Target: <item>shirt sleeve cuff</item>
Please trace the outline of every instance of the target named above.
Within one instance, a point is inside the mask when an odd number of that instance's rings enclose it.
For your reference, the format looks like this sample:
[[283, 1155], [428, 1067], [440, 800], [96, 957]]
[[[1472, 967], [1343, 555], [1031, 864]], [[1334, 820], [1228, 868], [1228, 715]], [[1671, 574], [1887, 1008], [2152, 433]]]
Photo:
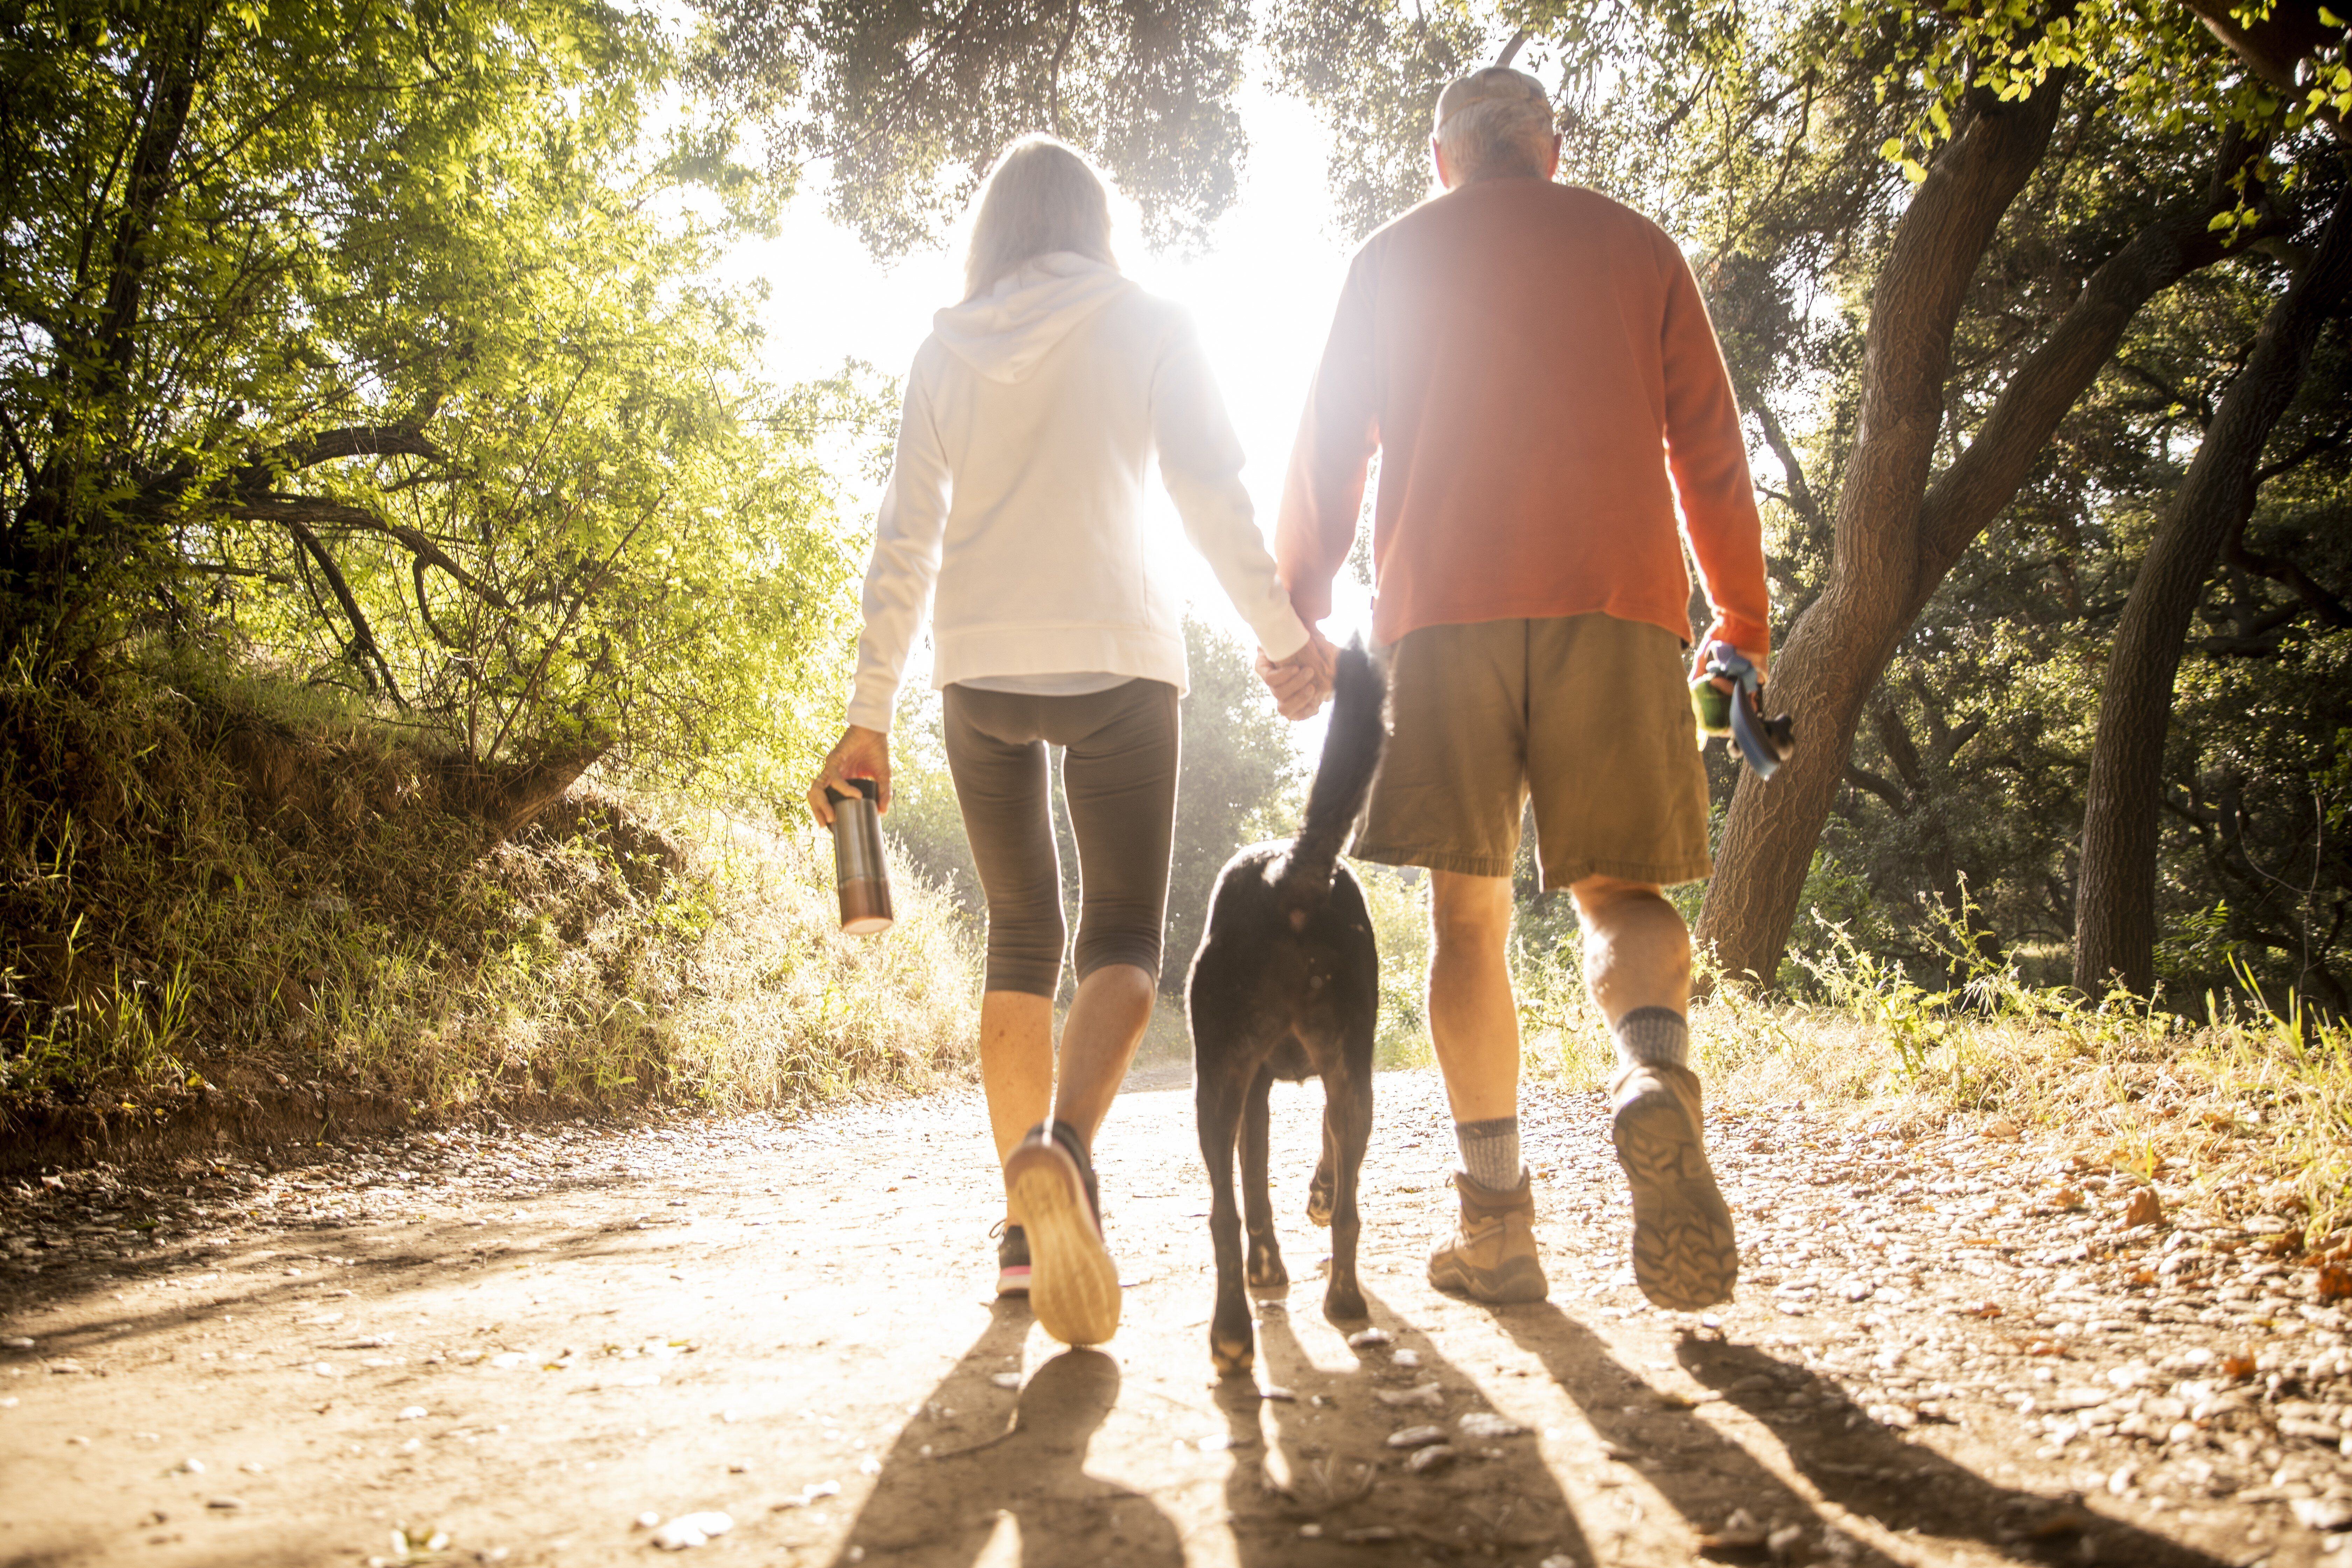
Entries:
[[1309, 640], [1308, 629], [1295, 610], [1284, 604], [1276, 613], [1265, 617], [1263, 624], [1256, 627], [1262, 647], [1268, 658], [1277, 662], [1291, 657], [1306, 647]]
[[853, 698], [846, 713], [846, 721], [849, 725], [877, 731], [887, 735], [890, 730], [895, 703], [891, 695], [873, 692], [861, 686]]

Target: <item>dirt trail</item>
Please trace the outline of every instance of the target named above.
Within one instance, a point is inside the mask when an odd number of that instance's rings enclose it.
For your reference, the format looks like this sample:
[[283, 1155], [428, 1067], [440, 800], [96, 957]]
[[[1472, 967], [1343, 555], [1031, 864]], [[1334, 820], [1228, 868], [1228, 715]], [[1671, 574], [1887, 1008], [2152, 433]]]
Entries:
[[[2051, 1149], [1969, 1131], [1853, 1131], [1794, 1110], [1718, 1120], [1709, 1131], [1748, 1259], [1740, 1302], [1709, 1322], [1644, 1309], [1623, 1266], [1626, 1214], [1597, 1095], [1534, 1095], [1527, 1120], [1555, 1300], [1495, 1312], [1432, 1293], [1421, 1268], [1451, 1151], [1441, 1094], [1427, 1073], [1383, 1074], [1366, 1185], [1365, 1283], [1386, 1342], [1355, 1347], [1319, 1314], [1321, 1237], [1302, 1217], [1320, 1100], [1313, 1086], [1276, 1095], [1276, 1206], [1296, 1287], [1262, 1307], [1256, 1387], [1209, 1378], [1206, 1204], [1181, 1072], [1131, 1085], [1105, 1130], [1100, 1163], [1127, 1319], [1108, 1353], [1060, 1352], [1017, 1307], [992, 1302], [993, 1187], [978, 1100], [968, 1093], [845, 1110], [792, 1125], [759, 1116], [634, 1130], [412, 1136], [281, 1169], [184, 1164], [174, 1175], [85, 1173], [0, 1194], [0, 1563], [346, 1563], [407, 1561], [584, 1564], [653, 1557], [640, 1516], [723, 1510], [733, 1522], [698, 1558], [769, 1564], [1635, 1564], [1729, 1562], [2352, 1564], [2345, 1313], [2319, 1300], [2314, 1271], [2261, 1255], [2264, 1220], [2223, 1222], [2173, 1193], [2167, 1223], [2126, 1230], [2123, 1190]], [[1437, 1426], [1453, 1453], [1420, 1468], [1391, 1434]]]

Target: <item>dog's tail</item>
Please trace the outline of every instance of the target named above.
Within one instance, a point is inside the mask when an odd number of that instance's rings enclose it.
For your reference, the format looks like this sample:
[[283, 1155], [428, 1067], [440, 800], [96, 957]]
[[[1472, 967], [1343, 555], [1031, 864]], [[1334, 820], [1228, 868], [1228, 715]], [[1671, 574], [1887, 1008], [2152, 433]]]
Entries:
[[1332, 710], [1321, 755], [1310, 790], [1304, 820], [1280, 879], [1286, 890], [1301, 894], [1328, 890], [1338, 854], [1362, 807], [1379, 763], [1385, 738], [1385, 679], [1358, 638], [1338, 653]]

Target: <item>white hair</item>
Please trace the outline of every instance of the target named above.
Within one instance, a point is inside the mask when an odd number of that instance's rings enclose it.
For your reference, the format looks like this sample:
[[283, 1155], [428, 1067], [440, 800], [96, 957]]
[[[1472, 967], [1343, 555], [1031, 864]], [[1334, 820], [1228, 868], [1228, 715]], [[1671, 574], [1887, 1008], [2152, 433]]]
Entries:
[[[1434, 134], [1458, 182], [1503, 175], [1543, 175], [1551, 153], [1555, 129], [1550, 104], [1535, 79], [1507, 68], [1488, 68], [1450, 84], [1441, 100]], [[1470, 100], [1446, 113], [1446, 100]]]

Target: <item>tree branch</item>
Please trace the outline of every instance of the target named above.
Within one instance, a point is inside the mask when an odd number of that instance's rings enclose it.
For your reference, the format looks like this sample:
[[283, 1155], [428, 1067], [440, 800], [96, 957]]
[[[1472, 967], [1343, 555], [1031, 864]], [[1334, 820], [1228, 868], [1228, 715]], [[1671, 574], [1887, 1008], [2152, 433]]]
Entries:
[[298, 471], [332, 459], [360, 456], [414, 456], [439, 461], [445, 456], [417, 426], [361, 426], [323, 431], [286, 444], [243, 472], [276, 470], [281, 472]]
[[1848, 763], [1844, 774], [1846, 783], [1880, 797], [1899, 815], [1908, 816], [1911, 808], [1909, 799], [1894, 784], [1855, 764]]
[[309, 522], [355, 529], [389, 537], [407, 548], [417, 560], [445, 573], [462, 586], [502, 612], [511, 614], [513, 607], [502, 593], [467, 572], [421, 531], [383, 519], [368, 508], [319, 498], [267, 496], [241, 499], [231, 507], [232, 514], [252, 521], [285, 523], [289, 526]]
[[2222, 258], [2227, 242], [2207, 226], [2215, 212], [2224, 209], [2227, 169], [2246, 155], [2242, 137], [2226, 136], [2215, 176], [2198, 199], [2178, 205], [2145, 227], [2091, 275], [2064, 317], [2011, 377], [1968, 448], [1934, 481], [1921, 505], [1922, 553], [1913, 588], [1914, 613], [1988, 523], [2010, 502], [2032, 470], [2058, 424], [2109, 360], [2135, 314], [2147, 300], [2183, 277]]
[[354, 652], [372, 656], [385, 689], [398, 706], [407, 706], [369, 623], [341, 571], [316, 534], [306, 524], [290, 517], [281, 520], [288, 531], [317, 563], [352, 628]]

